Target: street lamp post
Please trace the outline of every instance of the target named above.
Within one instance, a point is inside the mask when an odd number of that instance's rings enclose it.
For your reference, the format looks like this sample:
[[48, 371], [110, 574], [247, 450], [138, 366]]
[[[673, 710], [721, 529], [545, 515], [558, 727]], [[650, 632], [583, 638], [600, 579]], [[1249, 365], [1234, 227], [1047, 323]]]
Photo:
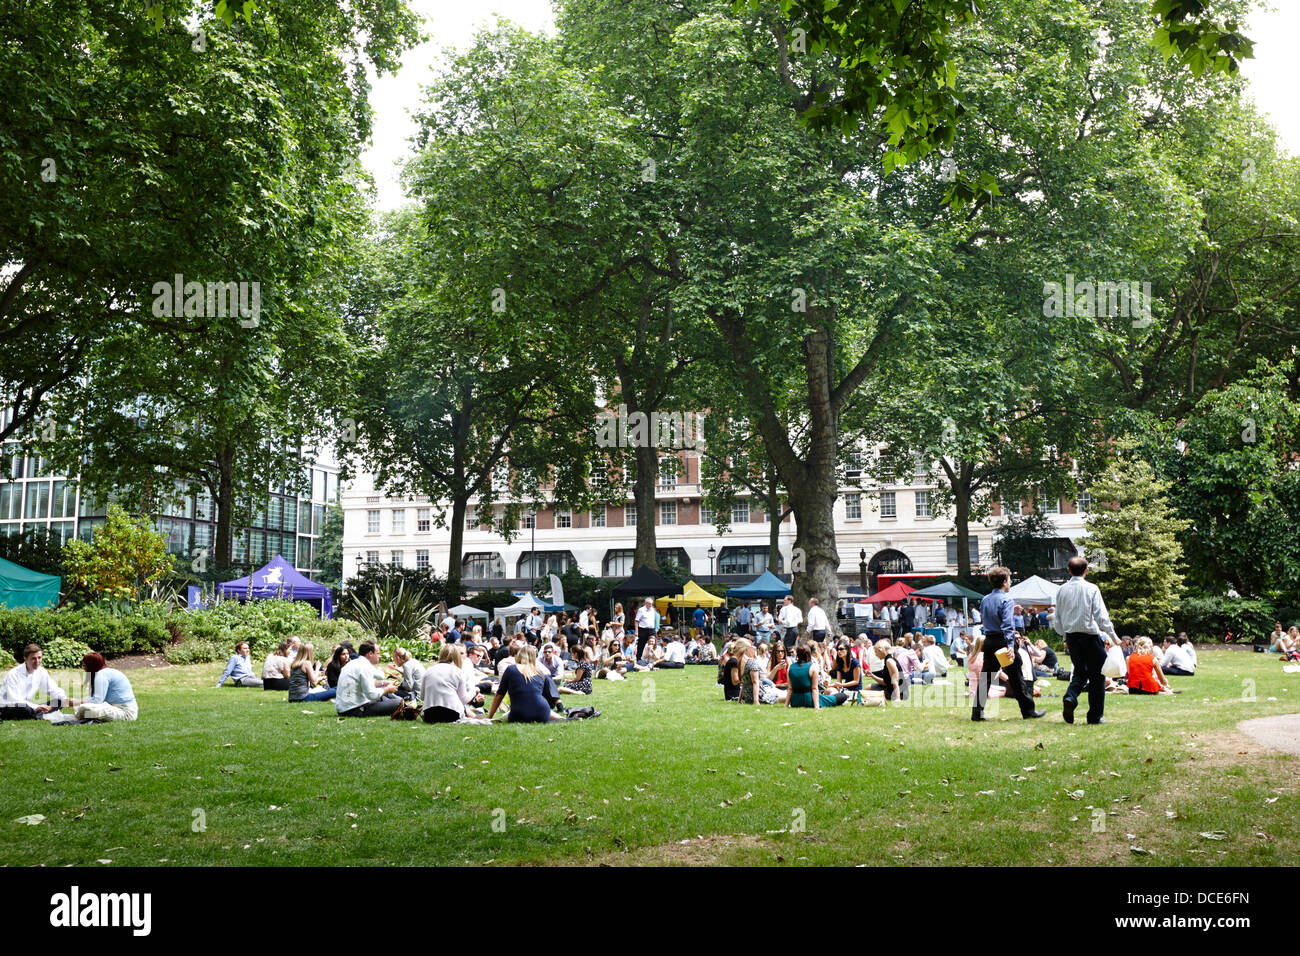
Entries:
[[714, 570], [714, 563], [717, 553], [716, 548], [711, 544], [707, 553], [710, 561], [710, 581], [712, 585], [715, 581]]

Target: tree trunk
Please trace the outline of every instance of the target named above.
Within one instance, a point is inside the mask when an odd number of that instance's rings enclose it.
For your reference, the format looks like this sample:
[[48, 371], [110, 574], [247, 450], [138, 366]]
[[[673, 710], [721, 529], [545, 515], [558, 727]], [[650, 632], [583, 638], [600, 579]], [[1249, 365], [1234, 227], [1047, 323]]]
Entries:
[[782, 516], [781, 502], [779, 497], [777, 480], [773, 479], [769, 487], [769, 492], [766, 499], [769, 525], [769, 553], [767, 569], [774, 574], [780, 573], [779, 535]]
[[633, 493], [637, 511], [636, 538], [634, 558], [634, 569], [643, 565], [657, 570], [656, 550], [657, 546], [655, 516], [658, 461], [657, 448], [651, 447], [636, 447], [636, 474], [634, 482]]
[[233, 474], [235, 453], [233, 448], [227, 446], [219, 449], [216, 456], [217, 476], [216, 497], [214, 501], [217, 522], [215, 535], [214, 564], [219, 567], [229, 567], [233, 562], [233, 541], [234, 483]]
[[807, 336], [805, 362], [808, 390], [808, 421], [806, 465], [802, 482], [794, 476], [783, 476], [797, 527], [794, 555], [791, 564], [793, 574], [792, 591], [795, 601], [806, 614], [809, 598], [815, 596], [824, 608], [834, 609], [838, 601], [838, 568], [840, 563], [834, 528], [834, 507], [838, 492], [836, 461], [838, 438], [838, 411], [831, 397], [831, 377], [834, 371], [832, 340], [824, 329], [817, 329]]
[[[454, 606], [462, 602], [462, 566], [463, 556], [462, 552], [465, 521], [468, 505], [468, 498], [464, 496], [453, 497], [450, 534], [448, 570], [446, 581], [446, 597], [448, 606]], [[532, 561], [535, 565], [535, 555]]]
[[971, 571], [971, 564], [969, 552], [969, 529], [971, 500], [970, 481], [973, 467], [965, 461], [959, 463], [960, 471], [952, 486], [954, 498], [955, 524], [958, 551], [957, 556], [958, 577], [964, 586], [969, 586]]

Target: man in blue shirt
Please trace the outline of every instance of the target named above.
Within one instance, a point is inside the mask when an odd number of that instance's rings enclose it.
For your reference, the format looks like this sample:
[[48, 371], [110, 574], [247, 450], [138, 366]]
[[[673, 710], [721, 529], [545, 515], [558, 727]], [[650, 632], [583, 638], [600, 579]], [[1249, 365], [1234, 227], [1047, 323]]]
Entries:
[[751, 612], [748, 604], [741, 604], [737, 609], [735, 615], [735, 626], [734, 631], [739, 636], [748, 636], [750, 629]]
[[999, 566], [990, 569], [989, 578], [993, 590], [982, 599], [980, 610], [985, 638], [983, 649], [982, 669], [971, 714], [972, 721], [985, 721], [983, 712], [991, 683], [1004, 668], [997, 659], [996, 652], [1005, 647], [1011, 649], [1012, 661], [1005, 669], [1007, 681], [1006, 697], [1017, 700], [1024, 719], [1042, 718], [1045, 714], [1045, 710], [1035, 710], [1032, 695], [1032, 685], [1026, 686], [1017, 654], [1014, 618], [1015, 601], [1009, 595], [1010, 570]]

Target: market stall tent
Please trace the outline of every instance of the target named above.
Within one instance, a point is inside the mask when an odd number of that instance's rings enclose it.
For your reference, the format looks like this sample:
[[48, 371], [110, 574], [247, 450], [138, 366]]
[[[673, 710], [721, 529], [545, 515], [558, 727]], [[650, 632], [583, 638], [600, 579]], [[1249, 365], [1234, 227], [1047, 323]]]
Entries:
[[791, 587], [770, 571], [765, 571], [759, 577], [745, 585], [729, 589], [726, 593], [728, 597], [745, 599], [762, 598], [774, 598], [783, 597], [791, 593]]
[[233, 598], [241, 601], [275, 599], [303, 601], [319, 608], [322, 617], [332, 618], [332, 593], [329, 587], [312, 581], [303, 575], [278, 553], [270, 562], [248, 576], [220, 584], [217, 591], [224, 598]]
[[1033, 575], [1010, 588], [1007, 594], [1023, 605], [1055, 605], [1059, 586], [1037, 575]]
[[58, 604], [61, 582], [60, 577], [31, 570], [8, 560], [0, 558], [0, 606], [11, 608], [45, 608]]
[[671, 596], [660, 597], [655, 603], [661, 614], [667, 613], [667, 608], [671, 605], [691, 608], [700, 607], [715, 608], [725, 604], [724, 599], [716, 596], [707, 591], [691, 580], [684, 585], [681, 593]]

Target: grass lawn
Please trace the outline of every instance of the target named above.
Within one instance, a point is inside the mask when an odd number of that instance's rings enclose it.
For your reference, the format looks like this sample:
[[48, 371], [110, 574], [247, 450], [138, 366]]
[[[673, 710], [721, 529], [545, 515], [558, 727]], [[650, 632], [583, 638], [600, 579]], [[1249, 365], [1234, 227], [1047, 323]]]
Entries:
[[[1277, 657], [1233, 650], [1201, 651], [1198, 677], [1170, 679], [1184, 693], [1172, 698], [1110, 696], [1103, 727], [1061, 722], [1059, 681], [1044, 688], [1045, 720], [1022, 722], [1007, 701], [990, 724], [972, 724], [957, 670], [953, 697], [915, 687], [911, 704], [813, 711], [723, 704], [712, 666], [596, 684], [595, 698], [566, 698], [566, 704], [594, 703], [604, 714], [596, 720], [540, 725], [468, 727], [335, 718], [331, 704], [289, 705], [283, 692], [213, 688], [220, 664], [130, 671], [142, 712], [138, 723], [60, 727], [30, 720], [0, 725], [0, 865], [336, 865], [532, 863], [945, 864], [1297, 865], [1300, 861], [1300, 758], [1265, 750], [1234, 728], [1241, 719], [1300, 711], [1300, 674], [1283, 674]], [[39, 826], [12, 822], [30, 813], [46, 816]], [[65, 691], [80, 684], [62, 673]]]

